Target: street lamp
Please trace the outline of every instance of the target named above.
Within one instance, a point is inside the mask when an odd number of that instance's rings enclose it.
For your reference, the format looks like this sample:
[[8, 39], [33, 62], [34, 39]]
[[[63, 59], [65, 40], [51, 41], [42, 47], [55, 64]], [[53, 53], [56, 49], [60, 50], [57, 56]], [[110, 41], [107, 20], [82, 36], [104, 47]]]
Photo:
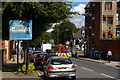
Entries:
[[86, 40], [84, 43], [84, 58], [86, 55], [86, 51], [85, 53], [86, 49], [86, 45], [85, 47], [86, 43]]
[[59, 42], [59, 30], [58, 28], [57, 39], [58, 44]]

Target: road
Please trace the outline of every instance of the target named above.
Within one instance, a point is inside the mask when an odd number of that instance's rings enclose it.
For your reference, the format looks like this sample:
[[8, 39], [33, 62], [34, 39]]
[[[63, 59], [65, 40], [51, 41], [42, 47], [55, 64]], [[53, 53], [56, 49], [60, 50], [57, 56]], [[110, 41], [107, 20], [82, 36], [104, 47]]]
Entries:
[[[76, 65], [77, 71], [76, 72], [77, 76], [77, 80], [119, 80], [117, 79], [118, 77], [118, 73], [119, 69], [114, 67], [111, 67], [103, 64], [87, 61], [83, 60], [75, 59], [72, 58], [73, 63]], [[38, 78], [42, 78], [40, 79], [45, 80], [43, 77], [43, 72], [41, 71], [36, 71], [39, 73], [40, 77]], [[58, 79], [52, 79], [55, 80], [63, 80], [63, 78], [61, 79], [62, 78]], [[64, 80], [71, 80], [69, 78], [65, 78]]]

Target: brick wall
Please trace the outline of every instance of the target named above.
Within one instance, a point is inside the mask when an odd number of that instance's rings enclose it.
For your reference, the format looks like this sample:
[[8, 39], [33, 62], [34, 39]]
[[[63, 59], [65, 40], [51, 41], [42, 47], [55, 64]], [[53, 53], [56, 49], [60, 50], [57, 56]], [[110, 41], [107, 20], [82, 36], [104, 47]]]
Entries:
[[5, 42], [4, 41], [0, 41], [0, 49], [4, 49], [5, 47]]
[[113, 56], [112, 59], [115, 60], [120, 60], [120, 40], [100, 40], [99, 43], [96, 44], [95, 49], [95, 50], [99, 50], [107, 52], [109, 50], [111, 50], [113, 52]]

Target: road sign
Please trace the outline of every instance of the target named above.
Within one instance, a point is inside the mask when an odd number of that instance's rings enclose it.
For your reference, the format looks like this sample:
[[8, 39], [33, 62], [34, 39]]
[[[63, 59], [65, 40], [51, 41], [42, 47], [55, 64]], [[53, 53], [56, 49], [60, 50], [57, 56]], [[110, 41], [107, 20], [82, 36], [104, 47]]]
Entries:
[[10, 20], [9, 23], [10, 27], [9, 28], [10, 37], [8, 38], [11, 40], [31, 40], [32, 38], [32, 20]]

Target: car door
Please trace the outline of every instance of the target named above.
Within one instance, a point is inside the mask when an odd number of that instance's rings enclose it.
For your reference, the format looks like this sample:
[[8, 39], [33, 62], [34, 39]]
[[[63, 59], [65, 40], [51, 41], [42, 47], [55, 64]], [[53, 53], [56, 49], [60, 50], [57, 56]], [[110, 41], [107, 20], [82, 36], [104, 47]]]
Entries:
[[48, 71], [48, 67], [50, 63], [50, 59], [48, 59], [45, 64], [44, 67], [44, 71], [46, 75]]

